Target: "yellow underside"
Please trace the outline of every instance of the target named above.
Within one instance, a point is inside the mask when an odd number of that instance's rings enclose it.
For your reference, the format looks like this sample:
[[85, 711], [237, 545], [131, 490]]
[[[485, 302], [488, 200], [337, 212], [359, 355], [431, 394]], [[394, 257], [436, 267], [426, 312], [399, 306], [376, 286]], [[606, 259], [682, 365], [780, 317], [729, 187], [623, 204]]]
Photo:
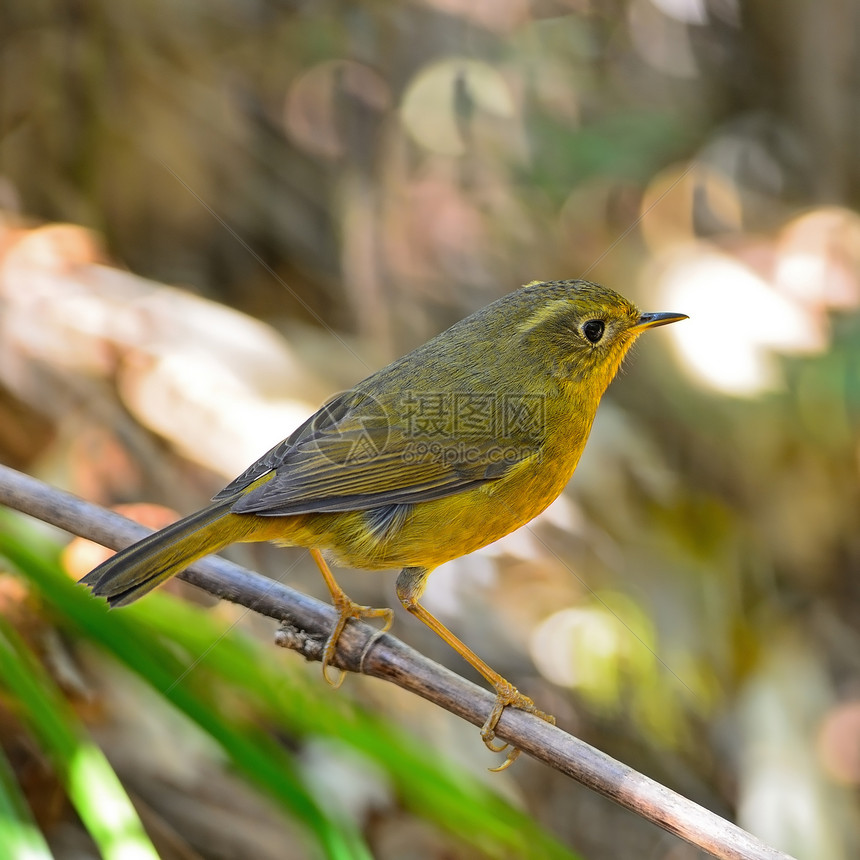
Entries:
[[510, 533], [532, 519], [549, 505], [563, 489], [574, 469], [579, 452], [565, 452], [567, 462], [523, 462], [514, 471], [498, 481], [444, 498], [415, 504], [403, 524], [390, 535], [378, 537], [367, 527], [366, 512], [318, 513], [281, 517], [263, 517], [251, 515], [227, 515], [245, 522], [235, 524], [236, 530], [246, 532], [236, 540], [251, 541], [271, 540], [281, 544], [321, 549], [337, 564], [361, 569], [376, 570], [411, 566], [432, 569], [452, 559], [474, 551]]

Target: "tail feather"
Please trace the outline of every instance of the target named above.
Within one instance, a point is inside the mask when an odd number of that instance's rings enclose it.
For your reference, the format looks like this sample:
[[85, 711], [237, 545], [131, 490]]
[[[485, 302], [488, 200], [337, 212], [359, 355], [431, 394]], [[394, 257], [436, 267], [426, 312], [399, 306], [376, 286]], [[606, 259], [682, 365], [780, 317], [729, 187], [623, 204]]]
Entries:
[[216, 552], [229, 544], [241, 539], [234, 529], [224, 527], [223, 518], [234, 517], [239, 521], [248, 519], [229, 513], [237, 498], [233, 497], [215, 503], [149, 536], [114, 555], [82, 578], [80, 582], [90, 587], [95, 595], [106, 597], [111, 606], [121, 606], [131, 603], [147, 593], [203, 556]]

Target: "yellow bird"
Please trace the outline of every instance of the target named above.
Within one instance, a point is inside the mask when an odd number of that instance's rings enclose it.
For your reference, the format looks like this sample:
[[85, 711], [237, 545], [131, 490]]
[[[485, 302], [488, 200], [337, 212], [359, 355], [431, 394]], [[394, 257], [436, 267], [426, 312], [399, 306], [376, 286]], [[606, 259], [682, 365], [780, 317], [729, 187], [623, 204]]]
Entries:
[[[382, 617], [388, 629], [393, 611], [357, 605], [340, 589], [326, 561], [367, 570], [401, 568], [395, 588], [402, 605], [437, 633], [486, 678], [497, 694], [496, 703], [481, 732], [485, 744], [496, 752], [495, 729], [505, 707], [512, 706], [555, 722], [465, 645], [419, 602], [432, 569], [499, 539], [534, 518], [559, 495], [571, 477], [585, 445], [600, 399], [629, 349], [642, 331], [687, 318], [679, 313], [643, 313], [615, 291], [583, 280], [534, 282], [486, 306], [332, 400], [215, 496], [211, 505], [121, 551], [81, 579], [114, 607], [131, 603], [199, 558], [239, 541], [270, 541], [309, 548], [330, 590], [340, 617], [325, 645], [322, 663], [325, 677], [343, 627], [350, 618]], [[519, 754], [513, 748], [500, 770]]]

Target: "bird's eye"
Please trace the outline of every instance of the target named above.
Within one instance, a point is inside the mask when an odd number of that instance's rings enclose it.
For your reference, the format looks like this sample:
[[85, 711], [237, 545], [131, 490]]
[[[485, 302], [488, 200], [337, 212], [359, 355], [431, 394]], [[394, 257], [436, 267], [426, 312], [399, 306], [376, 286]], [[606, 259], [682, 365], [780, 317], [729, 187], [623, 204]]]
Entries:
[[591, 320], [583, 324], [582, 328], [583, 334], [593, 345], [600, 341], [604, 333], [605, 325], [602, 320]]

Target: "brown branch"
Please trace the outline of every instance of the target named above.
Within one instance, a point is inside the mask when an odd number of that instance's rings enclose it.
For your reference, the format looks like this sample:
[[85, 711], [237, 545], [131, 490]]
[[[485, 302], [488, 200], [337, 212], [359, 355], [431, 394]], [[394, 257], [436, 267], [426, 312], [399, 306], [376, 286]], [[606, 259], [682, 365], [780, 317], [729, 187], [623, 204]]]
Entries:
[[[506, 709], [497, 728], [498, 737], [668, 831], [719, 858], [727, 860], [791, 860], [790, 856], [766, 845], [742, 829], [559, 729], [523, 711]], [[337, 665], [343, 669], [387, 680], [432, 702], [480, 727], [493, 707], [494, 695], [426, 658], [389, 634], [381, 635], [367, 624], [350, 622], [338, 644]], [[333, 607], [215, 556], [190, 566], [180, 577], [212, 594], [271, 617], [283, 623], [276, 637], [278, 644], [298, 650], [309, 659], [320, 660], [322, 644], [336, 617]], [[108, 547], [120, 549], [148, 534], [149, 530], [119, 515], [86, 502], [0, 464], [0, 503]]]

